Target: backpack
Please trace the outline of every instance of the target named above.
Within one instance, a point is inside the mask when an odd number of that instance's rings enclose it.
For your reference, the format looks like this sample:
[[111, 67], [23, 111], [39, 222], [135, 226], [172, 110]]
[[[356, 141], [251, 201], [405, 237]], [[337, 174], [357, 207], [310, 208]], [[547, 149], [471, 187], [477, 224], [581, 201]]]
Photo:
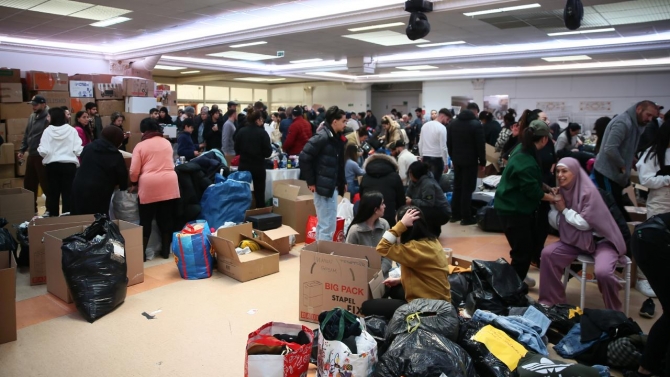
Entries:
[[581, 26], [581, 22], [584, 14], [582, 0], [568, 0], [564, 9], [564, 22], [566, 27], [571, 30], [577, 30]]

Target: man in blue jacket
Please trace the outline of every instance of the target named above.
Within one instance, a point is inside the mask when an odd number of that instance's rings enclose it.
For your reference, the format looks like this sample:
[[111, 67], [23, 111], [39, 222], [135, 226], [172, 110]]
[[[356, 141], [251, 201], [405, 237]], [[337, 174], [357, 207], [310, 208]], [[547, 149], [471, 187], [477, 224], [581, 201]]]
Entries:
[[183, 122], [184, 129], [179, 135], [177, 139], [177, 150], [179, 157], [183, 156], [188, 161], [196, 157], [200, 154], [197, 146], [193, 142], [191, 135], [194, 130], [193, 119], [189, 118], [185, 118]]

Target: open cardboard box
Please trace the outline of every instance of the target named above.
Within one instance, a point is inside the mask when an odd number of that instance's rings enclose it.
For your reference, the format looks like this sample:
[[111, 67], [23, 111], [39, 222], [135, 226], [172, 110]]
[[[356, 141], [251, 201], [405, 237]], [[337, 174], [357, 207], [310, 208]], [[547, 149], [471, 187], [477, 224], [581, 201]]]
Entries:
[[[290, 242], [290, 236], [297, 236], [299, 233], [288, 225], [283, 225], [276, 229], [268, 230], [266, 231], [254, 230], [260, 240], [267, 243], [273, 247], [282, 255], [288, 254], [291, 250], [292, 246]], [[245, 218], [251, 216], [272, 213], [273, 207], [268, 207], [246, 211]]]
[[279, 180], [273, 182], [273, 212], [282, 215], [283, 224], [287, 225], [297, 231], [296, 239], [296, 243], [301, 243], [305, 241], [307, 221], [310, 215], [316, 216], [316, 212], [314, 204], [314, 195], [307, 186], [306, 181], [290, 179], [288, 180]]
[[303, 248], [300, 258], [299, 303], [299, 320], [304, 321], [318, 323], [318, 317], [321, 312], [341, 307], [357, 315], [361, 315], [361, 307], [363, 302], [373, 298], [381, 298], [385, 292], [384, 279], [381, 269], [381, 257], [375, 248], [363, 246], [325, 241], [317, 241]]
[[643, 222], [647, 220], [647, 208], [645, 207], [629, 206], [625, 206], [625, 209], [628, 213], [630, 217], [632, 222]]
[[11, 251], [0, 251], [0, 344], [11, 342], [17, 340], [16, 311], [16, 264]]
[[[241, 282], [244, 282], [279, 272], [279, 252], [269, 244], [259, 239], [254, 239], [252, 232], [252, 223], [246, 223], [226, 228], [220, 228], [215, 235], [208, 236], [216, 252], [217, 264], [217, 268], [220, 272]], [[245, 255], [238, 255], [235, 250], [238, 244], [245, 239], [253, 240], [263, 248]]]
[[[77, 226], [44, 233], [45, 245], [46, 254], [47, 291], [59, 298], [67, 303], [73, 302], [62, 269], [62, 252], [61, 248], [64, 239], [74, 234], [79, 233], [86, 229], [90, 225], [81, 225]], [[118, 226], [125, 241], [125, 254], [127, 267], [128, 287], [137, 284], [144, 282], [144, 265], [143, 250], [142, 227], [134, 224], [119, 220], [113, 220]]]

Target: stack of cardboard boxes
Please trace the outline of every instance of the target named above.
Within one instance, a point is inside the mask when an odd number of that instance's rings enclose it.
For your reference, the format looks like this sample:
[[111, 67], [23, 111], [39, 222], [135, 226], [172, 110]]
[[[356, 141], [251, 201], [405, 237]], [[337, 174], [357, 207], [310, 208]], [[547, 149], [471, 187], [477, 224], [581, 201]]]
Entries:
[[4, 68], [0, 68], [0, 134], [5, 142], [0, 148], [0, 187], [5, 188], [16, 188], [23, 187], [22, 179], [16, 179], [24, 175], [25, 167], [24, 162], [15, 158], [16, 152], [20, 149], [28, 119], [32, 112], [32, 108], [24, 102], [24, 92], [21, 80], [19, 69]]

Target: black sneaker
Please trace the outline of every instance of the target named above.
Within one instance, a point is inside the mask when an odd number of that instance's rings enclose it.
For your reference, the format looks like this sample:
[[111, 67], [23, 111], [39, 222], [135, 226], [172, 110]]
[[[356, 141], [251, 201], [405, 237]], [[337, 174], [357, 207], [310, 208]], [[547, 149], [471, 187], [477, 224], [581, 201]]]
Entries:
[[642, 317], [649, 318], [653, 318], [655, 314], [655, 304], [652, 298], [647, 298], [649, 299], [645, 300], [638, 314]]
[[464, 220], [460, 221], [460, 225], [466, 226], [473, 225], [477, 224], [477, 219], [474, 217], [473, 217], [469, 219], [462, 219]]

